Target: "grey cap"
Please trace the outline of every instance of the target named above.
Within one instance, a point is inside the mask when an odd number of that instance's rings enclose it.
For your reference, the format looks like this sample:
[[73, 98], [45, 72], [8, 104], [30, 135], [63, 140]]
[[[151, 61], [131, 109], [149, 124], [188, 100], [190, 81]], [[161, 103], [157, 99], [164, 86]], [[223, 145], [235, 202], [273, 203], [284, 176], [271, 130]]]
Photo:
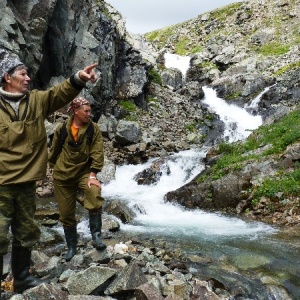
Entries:
[[17, 67], [21, 65], [24, 65], [18, 58], [14, 57], [10, 57], [7, 55], [5, 55], [0, 61], [0, 81], [2, 82], [3, 79], [5, 74], [8, 73]]

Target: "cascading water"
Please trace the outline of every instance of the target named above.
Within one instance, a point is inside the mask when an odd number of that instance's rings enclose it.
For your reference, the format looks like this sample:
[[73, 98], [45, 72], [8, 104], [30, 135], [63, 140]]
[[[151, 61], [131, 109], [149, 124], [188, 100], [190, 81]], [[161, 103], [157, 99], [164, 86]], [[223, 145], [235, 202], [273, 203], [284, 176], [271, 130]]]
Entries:
[[[164, 202], [164, 196], [167, 192], [175, 190], [186, 184], [204, 169], [204, 165], [202, 161], [206, 153], [206, 149], [195, 149], [193, 150], [183, 151], [170, 157], [166, 163], [170, 172], [165, 172], [161, 177], [159, 182], [154, 185], [138, 185], [133, 176], [151, 165], [152, 161], [147, 162], [143, 165], [128, 165], [117, 167], [116, 175], [116, 179], [103, 187], [103, 196], [108, 199], [119, 199], [125, 202], [134, 209], [134, 207], [142, 207], [142, 211], [136, 210], [137, 215], [134, 225], [122, 225], [122, 229], [135, 232], [140, 231], [156, 233], [159, 232], [164, 235], [173, 235], [183, 237], [191, 238], [200, 242], [204, 239], [212, 239], [216, 236], [220, 238], [243, 236], [272, 233], [275, 229], [270, 226], [259, 223], [247, 223], [236, 218], [229, 218], [220, 214], [210, 213], [199, 210], [192, 211], [186, 210], [179, 206]], [[204, 86], [205, 97], [203, 101], [216, 113], [220, 115], [220, 119], [225, 123], [226, 128], [224, 136], [228, 138], [230, 142], [237, 140], [245, 139], [252, 131], [262, 124], [262, 120], [260, 116], [253, 116], [244, 109], [232, 105], [228, 105], [224, 100], [217, 97], [215, 90]], [[177, 68], [185, 73], [189, 65], [189, 58], [166, 53], [165, 56], [166, 66], [170, 68]]]
[[[211, 213], [200, 210], [188, 210], [176, 205], [164, 202], [164, 195], [168, 192], [176, 189], [186, 184], [204, 169], [202, 161], [207, 149], [193, 149], [175, 154], [169, 157], [165, 164], [166, 171], [162, 175], [158, 183], [154, 185], [140, 185], [134, 180], [134, 176], [151, 165], [152, 160], [142, 165], [126, 165], [117, 167], [115, 179], [103, 186], [102, 195], [107, 199], [118, 199], [125, 202], [137, 213], [133, 224], [121, 224], [121, 231], [134, 235], [139, 234], [152, 239], [163, 238], [176, 244], [189, 253], [195, 253], [219, 259], [221, 257], [230, 263], [236, 271], [229, 275], [223, 270], [222, 276], [234, 278], [238, 281], [242, 280], [251, 291], [252, 299], [269, 299], [263, 291], [263, 284], [258, 282], [252, 273], [269, 276], [273, 275], [272, 280], [277, 284], [283, 286], [296, 296], [300, 297], [299, 275], [295, 268], [295, 262], [299, 259], [293, 248], [275, 238], [277, 230], [273, 227], [259, 222], [247, 222], [235, 217], [230, 217], [215, 213]], [[261, 98], [256, 98], [244, 109], [228, 104], [223, 100], [217, 97], [215, 91], [208, 87], [204, 87], [205, 97], [202, 101], [208, 105], [211, 110], [218, 114], [225, 125], [224, 137], [230, 142], [245, 139], [251, 132], [262, 124], [261, 116], [254, 116], [247, 112], [247, 108], [255, 108]], [[205, 268], [201, 267], [201, 274], [212, 277], [220, 275], [222, 262], [209, 265]], [[173, 58], [173, 66], [169, 58], [173, 56], [167, 55], [166, 66], [173, 67], [181, 63], [180, 57]], [[177, 67], [184, 70], [187, 64], [187, 59], [183, 60], [184, 67]], [[244, 274], [243, 280], [237, 274]], [[228, 282], [235, 281], [230, 278]], [[251, 280], [247, 276], [252, 276]], [[280, 272], [281, 277], [277, 276]]]
[[[205, 97], [202, 102], [208, 105], [210, 110], [218, 114], [221, 120], [225, 125], [225, 129], [223, 138], [229, 142], [233, 142], [239, 140], [244, 140], [253, 130], [258, 128], [262, 123], [262, 117], [258, 115], [254, 116], [247, 112], [246, 110], [235, 105], [230, 105], [222, 99], [216, 96], [216, 91], [211, 88], [203, 87], [205, 93]], [[260, 98], [262, 95], [260, 93]]]
[[169, 203], [165, 203], [163, 198], [166, 193], [170, 191], [175, 190], [187, 183], [203, 170], [204, 167], [201, 161], [205, 155], [205, 150], [198, 150], [193, 150], [183, 151], [170, 157], [166, 163], [168, 172], [163, 173], [158, 183], [154, 185], [138, 185], [134, 179], [134, 175], [149, 167], [153, 161], [150, 161], [142, 165], [126, 165], [117, 168], [116, 175], [116, 179], [103, 187], [103, 196], [108, 199], [118, 199], [127, 203], [132, 209], [139, 208], [136, 211], [137, 216], [133, 225], [122, 225], [123, 230], [135, 232], [145, 232], [191, 239], [200, 241], [208, 239], [223, 238], [242, 236], [254, 236], [261, 233], [269, 233], [275, 231], [272, 227], [259, 223], [247, 223], [236, 218], [230, 218], [214, 213], [209, 213], [199, 210], [186, 210], [179, 206]]

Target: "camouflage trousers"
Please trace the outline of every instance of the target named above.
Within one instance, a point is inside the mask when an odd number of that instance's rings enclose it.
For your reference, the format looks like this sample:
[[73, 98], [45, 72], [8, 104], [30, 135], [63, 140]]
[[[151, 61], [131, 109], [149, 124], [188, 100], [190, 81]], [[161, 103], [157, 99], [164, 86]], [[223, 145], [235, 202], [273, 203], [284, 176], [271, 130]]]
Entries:
[[0, 255], [3, 255], [7, 253], [10, 240], [9, 239], [9, 230], [11, 227], [11, 232], [13, 236], [13, 243], [18, 246], [18, 245], [30, 249], [36, 244], [40, 237], [40, 231], [38, 225], [34, 219], [34, 215], [36, 210], [36, 196], [35, 191], [36, 187], [35, 182], [30, 182], [28, 183], [5, 185], [0, 185]]
[[[60, 216], [59, 219], [64, 226], [68, 227], [72, 227], [76, 226], [77, 222], [76, 217], [76, 203], [79, 202], [86, 209], [90, 211], [99, 210], [103, 206], [104, 200], [101, 195], [101, 189], [93, 184], [89, 189], [88, 184], [88, 180], [89, 174], [82, 175], [82, 177], [75, 179], [63, 181], [54, 179], [54, 191], [55, 197], [58, 203], [59, 213]], [[82, 192], [83, 197], [78, 197]]]

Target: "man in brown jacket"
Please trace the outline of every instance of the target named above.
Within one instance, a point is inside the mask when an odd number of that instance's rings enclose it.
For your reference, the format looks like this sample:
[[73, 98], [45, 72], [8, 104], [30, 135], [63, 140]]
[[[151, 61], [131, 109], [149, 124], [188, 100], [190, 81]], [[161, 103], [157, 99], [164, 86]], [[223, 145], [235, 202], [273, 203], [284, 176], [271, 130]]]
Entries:
[[95, 82], [97, 78], [94, 69], [97, 64], [88, 66], [60, 84], [45, 91], [34, 90], [29, 91], [30, 78], [27, 73], [27, 67], [16, 57], [11, 57], [3, 49], [0, 53], [0, 80], [1, 84], [0, 93], [0, 194], [0, 273], [2, 278], [3, 257], [8, 251], [9, 242], [8, 233], [10, 227], [13, 236], [11, 265], [14, 282], [14, 291], [19, 292], [44, 282], [30, 274], [31, 252], [33, 247], [38, 241], [40, 237], [40, 231], [34, 219], [36, 206], [35, 191], [35, 181], [42, 180], [46, 176], [47, 156], [47, 137], [44, 122], [46, 117], [67, 104], [78, 95], [88, 81]]
[[[104, 200], [101, 196], [101, 184], [98, 180], [96, 174], [102, 170], [104, 159], [102, 134], [99, 127], [90, 120], [91, 114], [91, 110], [90, 103], [84, 98], [78, 97], [72, 101], [69, 109], [73, 114], [64, 124], [60, 124], [55, 131], [49, 155], [49, 161], [50, 165], [53, 169], [54, 191], [59, 207], [60, 220], [63, 226], [68, 249], [66, 256], [66, 261], [70, 261], [76, 253], [77, 243], [77, 224], [75, 214], [78, 191], [83, 193], [83, 198], [82, 205], [89, 211], [89, 221], [90, 229], [94, 246], [97, 250], [104, 250], [107, 246], [102, 242], [101, 235], [102, 221], [101, 216]], [[64, 130], [67, 137], [62, 138]]]

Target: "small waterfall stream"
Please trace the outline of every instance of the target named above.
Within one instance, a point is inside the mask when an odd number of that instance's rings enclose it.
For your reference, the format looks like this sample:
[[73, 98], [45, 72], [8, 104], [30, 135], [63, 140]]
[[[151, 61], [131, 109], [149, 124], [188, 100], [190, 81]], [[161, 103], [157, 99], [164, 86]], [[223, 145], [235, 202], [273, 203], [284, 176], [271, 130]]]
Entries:
[[[240, 140], [244, 140], [253, 130], [258, 128], [262, 123], [262, 117], [258, 115], [254, 116], [252, 115], [246, 110], [235, 105], [231, 105], [226, 102], [222, 99], [217, 97], [216, 91], [211, 88], [203, 87], [205, 93], [205, 97], [202, 102], [208, 105], [210, 110], [218, 114], [221, 120], [225, 125], [225, 130], [223, 138], [229, 142], [234, 142]], [[259, 100], [255, 104], [252, 104], [251, 108], [254, 109], [259, 102]], [[259, 99], [265, 91], [259, 95]]]
[[[137, 216], [132, 224], [122, 224], [121, 230], [132, 236], [137, 235], [150, 239], [158, 239], [162, 238], [179, 247], [189, 254], [204, 257], [209, 257], [214, 263], [200, 266], [196, 264], [190, 271], [201, 273], [204, 278], [209, 276], [222, 279], [227, 278], [229, 282], [243, 282], [251, 292], [248, 299], [269, 299], [264, 289], [263, 282], [277, 286], [283, 286], [298, 299], [300, 299], [300, 273], [294, 263], [299, 261], [299, 248], [277, 237], [278, 230], [271, 226], [257, 222], [247, 222], [235, 217], [231, 217], [216, 213], [210, 213], [200, 210], [187, 210], [177, 205], [165, 203], [163, 198], [166, 193], [182, 186], [194, 178], [204, 167], [202, 161], [207, 149], [193, 149], [172, 155], [166, 163], [170, 172], [165, 172], [156, 185], [138, 185], [133, 178], [137, 173], [147, 168], [153, 161], [148, 162], [142, 165], [127, 165], [117, 167], [116, 179], [103, 187], [103, 196], [107, 199], [118, 199], [125, 202], [134, 209], [138, 207], [143, 209], [136, 210]], [[211, 110], [218, 114], [226, 126], [224, 136], [229, 142], [245, 139], [251, 132], [262, 124], [261, 116], [254, 116], [246, 111], [250, 108], [254, 110], [265, 90], [244, 109], [228, 104], [222, 99], [218, 98], [214, 90], [208, 87], [204, 87], [205, 97], [202, 101], [208, 105]], [[174, 67], [170, 61], [175, 62], [175, 67], [180, 61], [180, 57], [167, 56], [168, 67]], [[179, 69], [187, 70], [187, 59]], [[224, 264], [233, 270], [224, 271]], [[258, 284], [257, 278], [264, 278]]]
[[[300, 275], [294, 262], [299, 262], [299, 245], [289, 244], [287, 240], [277, 238], [278, 230], [274, 227], [258, 222], [247, 222], [239, 218], [226, 216], [219, 213], [212, 213], [199, 210], [187, 210], [178, 205], [164, 202], [164, 195], [169, 191], [175, 190], [187, 183], [203, 170], [204, 166], [202, 160], [206, 153], [206, 149], [194, 149], [180, 152], [169, 157], [165, 169], [170, 171], [162, 174], [159, 182], [154, 185], [138, 185], [134, 178], [136, 174], [147, 168], [152, 164], [153, 160], [141, 165], [130, 165], [118, 166], [116, 172], [116, 179], [107, 184], [103, 187], [102, 194], [106, 199], [118, 199], [124, 202], [136, 212], [136, 217], [133, 224], [121, 224], [121, 230], [129, 236], [155, 240], [165, 240], [189, 254], [202, 258], [206, 257], [210, 263], [204, 267], [202, 263], [193, 265], [189, 271], [201, 274], [204, 278], [210, 277], [231, 282], [243, 283], [251, 292], [249, 299], [272, 299], [267, 296], [263, 283], [256, 280], [259, 278], [276, 285], [283, 286], [300, 299]], [[228, 105], [224, 100], [217, 98], [212, 89], [204, 88], [206, 96], [204, 100], [215, 112], [221, 107], [220, 114], [223, 114], [223, 120], [231, 125], [225, 134], [229, 141], [244, 139], [256, 128], [261, 124], [261, 118], [257, 116], [252, 116], [242, 109]], [[235, 118], [225, 113], [231, 114], [231, 110], [235, 111]], [[226, 268], [233, 269], [228, 272]]]
[[[122, 225], [123, 230], [135, 232], [144, 232], [179, 238], [193, 239], [194, 241], [213, 240], [217, 237], [220, 238], [233, 238], [243, 236], [253, 236], [275, 232], [275, 229], [262, 223], [247, 223], [239, 219], [226, 217], [219, 214], [209, 213], [199, 210], [185, 210], [181, 207], [170, 203], [165, 203], [163, 197], [169, 191], [177, 189], [187, 183], [197, 175], [204, 167], [200, 160], [205, 156], [205, 151], [196, 149], [181, 152], [170, 157], [167, 163], [169, 172], [162, 174], [159, 182], [155, 185], [138, 185], [134, 179], [134, 175], [151, 165], [152, 160], [142, 165], [127, 165], [117, 168], [116, 175], [116, 179], [103, 187], [103, 196], [108, 199], [119, 199], [127, 203], [127, 205], [136, 211], [137, 216], [133, 225]], [[142, 212], [134, 208], [136, 207], [142, 208]]]

